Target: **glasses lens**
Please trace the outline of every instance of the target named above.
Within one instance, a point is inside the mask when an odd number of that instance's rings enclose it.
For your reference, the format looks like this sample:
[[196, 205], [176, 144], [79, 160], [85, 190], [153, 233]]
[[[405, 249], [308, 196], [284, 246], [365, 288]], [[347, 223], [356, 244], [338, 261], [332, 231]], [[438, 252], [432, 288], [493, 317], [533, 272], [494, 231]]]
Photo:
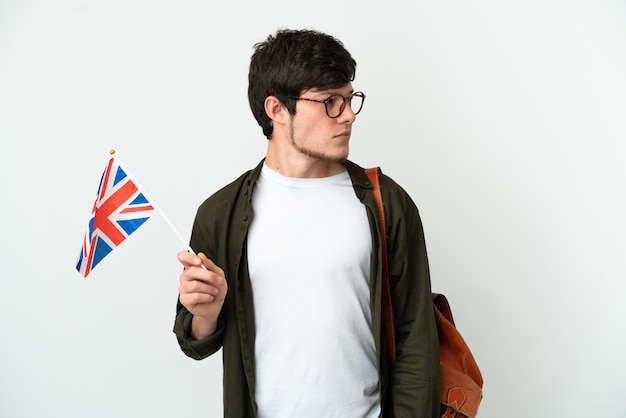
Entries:
[[345, 103], [345, 99], [340, 95], [334, 95], [329, 97], [326, 101], [327, 114], [332, 118], [338, 117], [342, 113]]
[[350, 105], [352, 110], [355, 115], [359, 113], [361, 111], [364, 101], [364, 97], [362, 94], [358, 93], [353, 96], [350, 102]]

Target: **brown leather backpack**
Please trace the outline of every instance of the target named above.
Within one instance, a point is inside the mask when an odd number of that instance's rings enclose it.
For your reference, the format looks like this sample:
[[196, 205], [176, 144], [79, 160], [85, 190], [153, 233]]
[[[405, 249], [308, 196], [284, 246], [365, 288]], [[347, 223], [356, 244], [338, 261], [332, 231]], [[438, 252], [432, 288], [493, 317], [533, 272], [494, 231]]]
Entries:
[[[442, 294], [432, 293], [433, 305], [439, 341], [441, 384], [440, 394], [441, 406], [441, 418], [475, 418], [482, 398], [483, 379], [478, 366], [469, 348], [455, 325], [449, 303], [446, 297]], [[387, 246], [385, 233], [386, 225], [379, 178], [380, 170], [376, 168], [365, 169], [369, 179], [374, 186], [373, 191], [379, 213], [381, 231], [383, 231], [382, 250], [383, 255], [382, 266], [383, 276], [382, 281], [383, 301], [382, 306], [384, 331], [390, 363], [394, 362], [396, 353], [394, 320], [388, 272]]]
[[440, 352], [441, 382], [441, 418], [455, 418], [459, 417], [475, 418], [477, 414], [482, 395], [483, 379], [478, 366], [468, 346], [455, 326], [452, 314], [447, 298], [442, 294], [432, 293], [439, 340]]

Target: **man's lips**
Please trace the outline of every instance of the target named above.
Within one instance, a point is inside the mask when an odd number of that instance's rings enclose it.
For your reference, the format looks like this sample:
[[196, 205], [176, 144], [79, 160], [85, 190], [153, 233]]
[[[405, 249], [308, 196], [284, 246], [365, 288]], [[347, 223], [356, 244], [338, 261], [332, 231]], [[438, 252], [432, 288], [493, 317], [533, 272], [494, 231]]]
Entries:
[[335, 136], [337, 138], [346, 140], [350, 138], [351, 134], [351, 132], [349, 131], [345, 131], [340, 133]]

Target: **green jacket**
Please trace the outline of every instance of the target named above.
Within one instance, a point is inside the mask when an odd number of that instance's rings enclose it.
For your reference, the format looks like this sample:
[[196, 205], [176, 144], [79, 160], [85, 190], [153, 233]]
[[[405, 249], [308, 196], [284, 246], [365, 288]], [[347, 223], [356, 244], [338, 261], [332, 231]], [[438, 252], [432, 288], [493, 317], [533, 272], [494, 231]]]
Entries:
[[[432, 304], [429, 271], [422, 226], [417, 208], [407, 193], [389, 177], [382, 175], [381, 182], [387, 225], [390, 280], [394, 310], [397, 345], [397, 359], [392, 371], [388, 365], [383, 335], [381, 331], [381, 257], [378, 213], [371, 189], [372, 185], [361, 167], [349, 161], [346, 164], [356, 195], [366, 207], [371, 229], [373, 247], [371, 265], [370, 293], [374, 335], [379, 361], [379, 380], [383, 417], [425, 418], [438, 416], [440, 382], [438, 340]], [[217, 331], [205, 340], [193, 340], [188, 337], [192, 315], [178, 302], [174, 330], [183, 353], [195, 359], [202, 359], [223, 348], [223, 378], [224, 416], [230, 418], [256, 417], [254, 348], [255, 324], [251, 284], [247, 268], [246, 235], [253, 216], [251, 196], [262, 166], [262, 162], [254, 169], [249, 171], [210, 197], [199, 207], [193, 227], [190, 245], [197, 252], [202, 252], [224, 270], [229, 287], [224, 306], [219, 318]]]

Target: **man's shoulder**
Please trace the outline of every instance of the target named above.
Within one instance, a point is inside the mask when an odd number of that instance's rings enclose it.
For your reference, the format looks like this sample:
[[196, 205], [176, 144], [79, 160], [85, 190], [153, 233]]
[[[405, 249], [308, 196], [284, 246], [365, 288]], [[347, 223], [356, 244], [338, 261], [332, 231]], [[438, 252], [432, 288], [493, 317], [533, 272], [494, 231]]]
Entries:
[[256, 167], [246, 171], [238, 177], [215, 192], [210, 196], [200, 205], [200, 209], [232, 204], [241, 197], [251, 193], [251, 190], [258, 177], [263, 161]]

